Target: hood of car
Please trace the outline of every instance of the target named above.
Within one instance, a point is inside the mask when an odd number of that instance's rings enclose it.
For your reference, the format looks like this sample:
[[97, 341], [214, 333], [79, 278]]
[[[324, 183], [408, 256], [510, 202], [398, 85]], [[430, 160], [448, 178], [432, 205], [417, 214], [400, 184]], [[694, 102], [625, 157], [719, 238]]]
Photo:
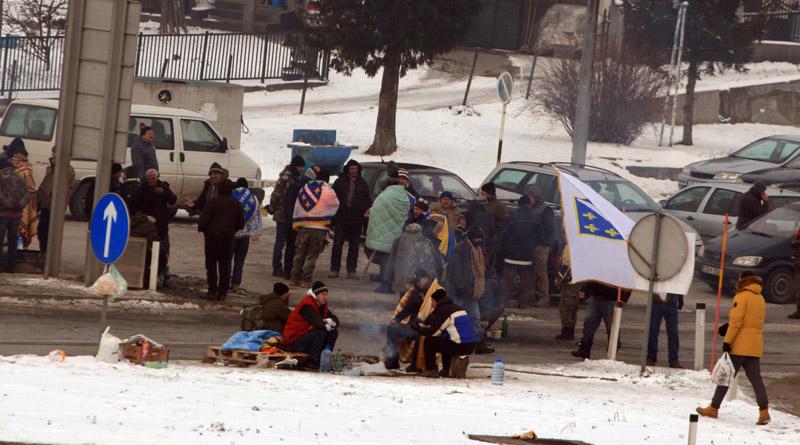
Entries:
[[[789, 249], [791, 251], [791, 243], [789, 238], [772, 238], [743, 231], [736, 230], [729, 234], [726, 247], [726, 257], [732, 260], [741, 256], [759, 256], [767, 258], [773, 258], [784, 257]], [[718, 236], [706, 243], [705, 248], [706, 252], [721, 252], [722, 236]]]
[[742, 158], [730, 157], [719, 158], [701, 161], [690, 164], [690, 171], [695, 172], [709, 174], [714, 174], [722, 172], [751, 173], [755, 171], [774, 167], [775, 164], [763, 161]]
[[783, 167], [775, 167], [752, 172], [742, 176], [742, 180], [746, 182], [752, 182], [761, 181], [767, 184], [776, 184], [796, 182], [800, 182], [800, 169]]

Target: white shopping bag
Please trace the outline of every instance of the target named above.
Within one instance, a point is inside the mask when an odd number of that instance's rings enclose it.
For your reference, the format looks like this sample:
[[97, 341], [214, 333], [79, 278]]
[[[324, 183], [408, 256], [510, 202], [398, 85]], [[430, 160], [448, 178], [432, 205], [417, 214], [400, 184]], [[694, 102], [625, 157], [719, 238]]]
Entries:
[[735, 371], [733, 364], [728, 353], [724, 352], [713, 368], [711, 375], [712, 384], [713, 383], [718, 386], [723, 386], [727, 387], [731, 385]]

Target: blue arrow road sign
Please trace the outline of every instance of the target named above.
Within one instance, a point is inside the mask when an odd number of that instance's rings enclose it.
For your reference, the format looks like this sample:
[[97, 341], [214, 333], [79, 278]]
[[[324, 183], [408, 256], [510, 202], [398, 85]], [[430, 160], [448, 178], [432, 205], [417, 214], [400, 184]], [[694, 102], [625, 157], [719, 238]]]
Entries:
[[101, 198], [94, 207], [90, 224], [90, 236], [92, 249], [98, 260], [104, 264], [111, 264], [117, 261], [126, 248], [129, 236], [129, 216], [127, 206], [119, 195], [112, 193], [108, 193]]

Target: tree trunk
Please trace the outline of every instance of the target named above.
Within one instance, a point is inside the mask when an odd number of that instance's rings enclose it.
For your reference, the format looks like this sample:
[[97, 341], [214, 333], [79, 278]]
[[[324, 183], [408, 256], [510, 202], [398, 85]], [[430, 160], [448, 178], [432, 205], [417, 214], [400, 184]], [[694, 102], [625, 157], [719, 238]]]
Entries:
[[389, 155], [397, 151], [396, 132], [396, 117], [401, 58], [400, 52], [395, 50], [387, 50], [384, 60], [381, 88], [379, 98], [378, 114], [377, 119], [374, 139], [372, 144], [366, 153], [370, 155]]
[[693, 123], [694, 95], [696, 83], [698, 76], [698, 66], [696, 61], [690, 61], [689, 64], [687, 76], [687, 84], [685, 94], [683, 113], [683, 138], [680, 144], [692, 146], [693, 144], [693, 135], [692, 137]]

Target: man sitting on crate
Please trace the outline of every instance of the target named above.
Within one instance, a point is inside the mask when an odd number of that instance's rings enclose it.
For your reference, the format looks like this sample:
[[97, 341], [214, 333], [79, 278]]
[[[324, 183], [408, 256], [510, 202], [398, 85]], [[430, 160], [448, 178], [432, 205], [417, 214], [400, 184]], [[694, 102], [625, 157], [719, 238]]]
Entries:
[[328, 306], [328, 289], [321, 281], [316, 281], [296, 306], [290, 315], [283, 331], [283, 346], [293, 352], [302, 352], [308, 354], [308, 358], [305, 364], [306, 369], [319, 369], [321, 351], [328, 345], [332, 351], [338, 336], [338, 330], [339, 320], [330, 310]]

